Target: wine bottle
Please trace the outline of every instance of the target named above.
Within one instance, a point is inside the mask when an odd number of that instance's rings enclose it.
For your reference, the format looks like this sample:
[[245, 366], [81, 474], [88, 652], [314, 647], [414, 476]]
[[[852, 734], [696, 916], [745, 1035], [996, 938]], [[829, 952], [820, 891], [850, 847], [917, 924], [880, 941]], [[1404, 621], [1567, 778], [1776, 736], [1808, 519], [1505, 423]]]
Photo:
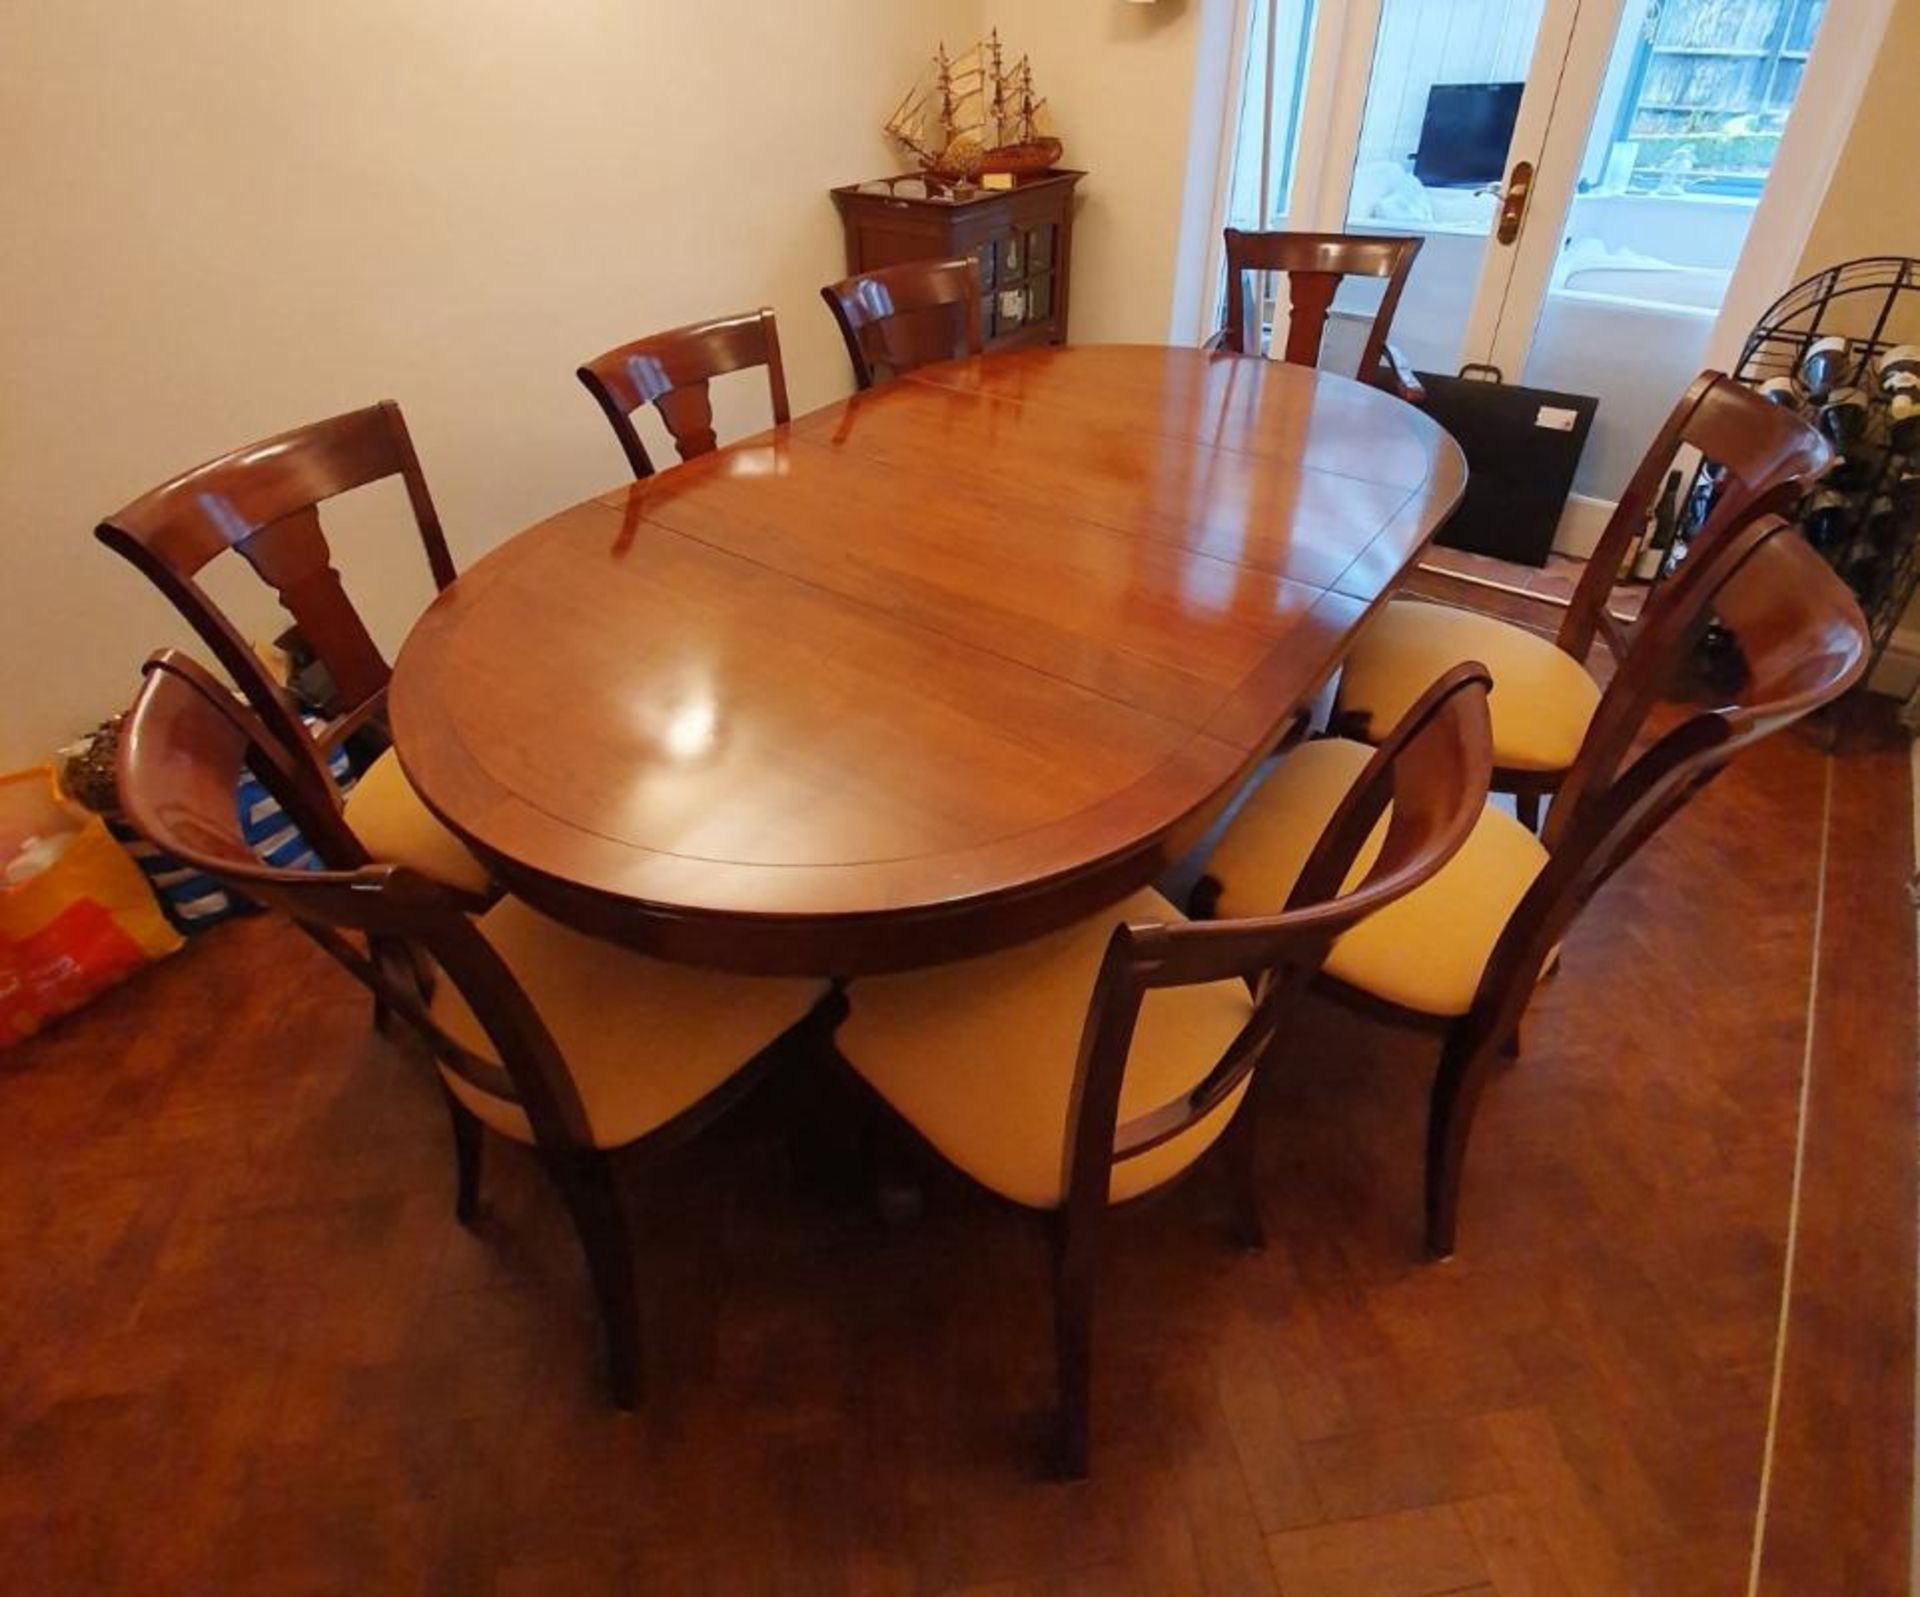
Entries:
[[1875, 498], [1869, 512], [1866, 524], [1866, 540], [1879, 556], [1892, 556], [1904, 541], [1903, 535], [1909, 518], [1902, 514], [1891, 494], [1881, 494]]
[[1847, 386], [1834, 389], [1821, 406], [1818, 415], [1819, 427], [1840, 450], [1848, 450], [1865, 436], [1870, 415], [1868, 396], [1858, 387]]
[[1902, 344], [1887, 350], [1878, 363], [1881, 385], [1886, 392], [1891, 394], [1898, 379], [1911, 378], [1920, 383], [1920, 345]]
[[1816, 400], [1823, 400], [1845, 377], [1850, 358], [1851, 347], [1847, 339], [1839, 336], [1826, 336], [1814, 340], [1809, 346], [1799, 366], [1799, 380], [1808, 394]]
[[1761, 382], [1756, 391], [1770, 402], [1790, 411], [1799, 412], [1803, 403], [1802, 395], [1791, 377], [1776, 376]]
[[1651, 582], [1659, 575], [1672, 544], [1678, 517], [1677, 512], [1681, 472], [1676, 468], [1667, 477], [1663, 492], [1653, 508], [1648, 528], [1632, 566], [1632, 576], [1636, 581]]
[[1837, 549], [1847, 538], [1851, 522], [1851, 503], [1847, 495], [1831, 487], [1825, 487], [1816, 492], [1809, 502], [1801, 524], [1808, 541], [1817, 549], [1829, 553]]
[[1915, 391], [1896, 390], [1887, 403], [1888, 433], [1889, 441], [1894, 449], [1903, 454], [1912, 452], [1920, 443], [1920, 379], [1915, 379]]
[[1910, 522], [1920, 522], [1920, 470], [1910, 468], [1901, 470], [1894, 483], [1892, 493], [1896, 510], [1903, 520]]
[[1839, 575], [1846, 581], [1864, 608], [1870, 612], [1877, 608], [1884, 572], [1885, 563], [1879, 553], [1864, 539], [1849, 548], [1838, 564]]

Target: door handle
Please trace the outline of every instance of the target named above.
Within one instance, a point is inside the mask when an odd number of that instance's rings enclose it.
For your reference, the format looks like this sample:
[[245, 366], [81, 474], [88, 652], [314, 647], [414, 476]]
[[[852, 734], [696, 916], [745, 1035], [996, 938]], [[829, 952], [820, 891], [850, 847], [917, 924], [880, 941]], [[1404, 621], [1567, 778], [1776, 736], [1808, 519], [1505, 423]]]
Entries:
[[1526, 212], [1534, 174], [1533, 163], [1523, 160], [1514, 165], [1505, 186], [1496, 232], [1497, 241], [1503, 245], [1511, 245], [1517, 237]]

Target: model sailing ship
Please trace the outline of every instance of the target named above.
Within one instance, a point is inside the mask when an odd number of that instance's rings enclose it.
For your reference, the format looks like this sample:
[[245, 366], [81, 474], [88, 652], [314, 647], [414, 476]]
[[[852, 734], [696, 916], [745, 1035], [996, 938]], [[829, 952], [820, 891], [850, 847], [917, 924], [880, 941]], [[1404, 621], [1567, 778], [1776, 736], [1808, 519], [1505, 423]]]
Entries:
[[942, 43], [933, 59], [931, 76], [913, 89], [886, 123], [884, 131], [912, 154], [931, 179], [948, 183], [973, 182], [987, 174], [1010, 174], [1016, 179], [1050, 170], [1061, 158], [1063, 143], [1049, 131], [1045, 100], [1035, 96], [1031, 64], [1025, 55], [1007, 66], [996, 30], [957, 57], [950, 57]]

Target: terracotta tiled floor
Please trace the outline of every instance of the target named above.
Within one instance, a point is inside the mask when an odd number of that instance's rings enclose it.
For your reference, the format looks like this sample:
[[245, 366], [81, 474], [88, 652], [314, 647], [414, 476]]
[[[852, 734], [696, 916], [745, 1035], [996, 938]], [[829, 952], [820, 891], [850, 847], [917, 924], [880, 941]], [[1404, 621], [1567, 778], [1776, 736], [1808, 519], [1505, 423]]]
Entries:
[[[1465, 578], [1477, 583], [1492, 584], [1503, 590], [1514, 590], [1547, 601], [1537, 607], [1535, 624], [1550, 629], [1559, 617], [1557, 602], [1570, 599], [1585, 570], [1585, 562], [1560, 554], [1551, 554], [1545, 566], [1537, 568], [1435, 544], [1430, 546], [1420, 563], [1422, 572]], [[1635, 615], [1648, 590], [1644, 584], [1626, 583], [1615, 587], [1610, 607], [1621, 616]]]

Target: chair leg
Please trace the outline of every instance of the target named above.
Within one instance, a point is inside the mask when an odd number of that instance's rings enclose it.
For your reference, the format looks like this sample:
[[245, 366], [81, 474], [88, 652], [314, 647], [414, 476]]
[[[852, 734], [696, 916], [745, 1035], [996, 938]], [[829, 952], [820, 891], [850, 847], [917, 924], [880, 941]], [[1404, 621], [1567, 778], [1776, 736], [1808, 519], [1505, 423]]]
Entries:
[[624, 1410], [636, 1409], [642, 1392], [638, 1312], [631, 1241], [609, 1159], [598, 1150], [582, 1149], [547, 1155], [546, 1162], [561, 1192], [582, 1243], [599, 1308], [607, 1345], [609, 1379], [615, 1406]]
[[842, 1083], [833, 1071], [810, 1057], [802, 1062], [811, 1068], [796, 1072], [785, 1085], [795, 1096], [786, 1136], [790, 1169], [795, 1189], [805, 1196], [854, 1201], [866, 1192], [864, 1143], [872, 1110]]
[[901, 1233], [918, 1225], [925, 1214], [925, 1189], [922, 1171], [904, 1146], [896, 1127], [878, 1115], [870, 1114], [865, 1124], [860, 1164], [874, 1212], [888, 1232]]
[[1540, 833], [1543, 813], [1542, 796], [1537, 793], [1515, 794], [1515, 811], [1517, 819], [1530, 831], [1536, 835]]
[[1257, 1171], [1258, 1117], [1251, 1090], [1238, 1108], [1222, 1137], [1232, 1208], [1231, 1230], [1236, 1240], [1248, 1250], [1261, 1250], [1267, 1243], [1260, 1209]]
[[483, 1168], [484, 1124], [443, 1085], [442, 1090], [451, 1123], [456, 1165], [456, 1218], [463, 1225], [472, 1225], [478, 1215]]
[[[369, 934], [367, 941], [369, 959], [388, 979], [410, 990], [424, 1006], [427, 998], [420, 969], [409, 946], [403, 940]], [[398, 1012], [376, 991], [372, 1006], [372, 1023], [377, 1033], [390, 1038], [394, 1036]]]
[[1093, 1224], [1075, 1226], [1064, 1209], [1054, 1217], [1055, 1264], [1054, 1293], [1058, 1416], [1056, 1467], [1065, 1480], [1085, 1480], [1090, 1469], [1090, 1423], [1093, 1295], [1095, 1282], [1095, 1241]]
[[[381, 994], [377, 991], [373, 994], [371, 1019], [374, 1032], [384, 1037], [392, 1038], [395, 1013]], [[392, 968], [389, 941], [371, 936], [367, 939], [369, 956], [374, 966], [384, 972], [390, 972]]]
[[1458, 1028], [1448, 1034], [1432, 1089], [1427, 1139], [1426, 1190], [1426, 1245], [1435, 1258], [1450, 1258], [1455, 1250], [1458, 1211], [1465, 1155], [1477, 1104], [1500, 1048], [1492, 1043], [1469, 1046]]

